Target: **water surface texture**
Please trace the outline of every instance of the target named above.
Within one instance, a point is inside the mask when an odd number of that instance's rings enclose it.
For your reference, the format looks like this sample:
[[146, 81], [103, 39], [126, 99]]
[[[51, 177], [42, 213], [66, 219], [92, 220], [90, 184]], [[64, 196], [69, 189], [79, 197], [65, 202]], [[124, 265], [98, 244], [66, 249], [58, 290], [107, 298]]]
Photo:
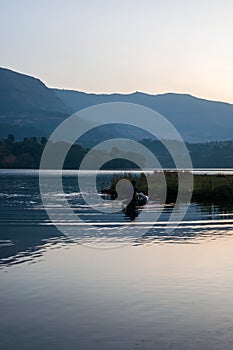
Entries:
[[[94, 235], [88, 233], [83, 244], [82, 239], [74, 240], [63, 235], [51, 222], [43, 207], [39, 191], [37, 171], [0, 171], [0, 308], [1, 312], [0, 329], [1, 349], [96, 349], [178, 349], [233, 349], [233, 308], [232, 303], [233, 281], [233, 211], [231, 207], [207, 205], [192, 203], [181, 225], [169, 235], [165, 231], [165, 226], [172, 209], [172, 205], [165, 208], [155, 226], [144, 236], [133, 239], [117, 249], [101, 249], [88, 246], [87, 241], [91, 241]], [[122, 213], [107, 214], [103, 215], [85, 205], [79, 191], [75, 172], [66, 172], [64, 179], [64, 186], [67, 198], [76, 213], [82, 214], [86, 221], [96, 224], [96, 235], [110, 225], [116, 229], [127, 222]], [[158, 203], [152, 203], [149, 209], [153, 212], [158, 210]], [[68, 217], [61, 225], [70, 225]], [[137, 227], [129, 224], [129, 230]]]

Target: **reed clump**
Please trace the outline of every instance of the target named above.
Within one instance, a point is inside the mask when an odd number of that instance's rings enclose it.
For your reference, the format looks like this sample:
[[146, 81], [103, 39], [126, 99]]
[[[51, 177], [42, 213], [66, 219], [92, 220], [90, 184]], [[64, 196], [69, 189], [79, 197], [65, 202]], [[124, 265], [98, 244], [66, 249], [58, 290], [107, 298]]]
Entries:
[[[149, 192], [151, 198], [159, 200], [164, 197], [164, 192], [166, 195], [166, 202], [170, 203], [176, 201], [179, 185], [179, 194], [181, 199], [184, 200], [190, 197], [190, 191], [192, 196], [192, 201], [198, 202], [202, 202], [221, 203], [219, 202], [233, 203], [233, 175], [218, 174], [214, 175], [202, 174], [198, 174], [192, 175], [191, 172], [185, 171], [180, 172], [176, 171], [168, 171], [160, 172], [156, 171], [146, 176], [143, 174], [137, 175], [130, 173], [114, 176], [113, 177], [110, 183], [110, 190], [115, 192], [116, 185], [119, 180], [124, 178], [130, 181], [135, 180], [137, 186], [144, 194], [148, 195], [148, 183], [150, 188]], [[190, 185], [190, 180], [193, 176], [193, 189]]]

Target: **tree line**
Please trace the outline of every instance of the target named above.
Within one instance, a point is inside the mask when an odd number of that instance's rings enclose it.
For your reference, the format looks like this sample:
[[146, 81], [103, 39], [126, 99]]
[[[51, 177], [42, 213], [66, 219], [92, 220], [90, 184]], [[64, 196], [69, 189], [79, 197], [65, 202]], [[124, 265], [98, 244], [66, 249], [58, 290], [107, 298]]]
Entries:
[[[40, 166], [40, 160], [46, 144], [52, 141], [48, 141], [44, 136], [39, 140], [35, 137], [25, 138], [21, 141], [15, 140], [14, 134], [9, 134], [7, 138], [0, 140], [0, 168], [15, 169], [38, 169]], [[96, 158], [101, 157], [105, 165], [102, 169], [133, 169], [137, 166], [132, 162], [126, 160], [123, 158], [129, 154], [120, 152], [115, 146], [108, 153], [104, 151], [98, 150], [92, 151], [92, 157]], [[79, 169], [81, 163], [86, 154], [91, 150], [75, 143], [71, 146], [64, 162], [63, 169]], [[58, 142], [51, 145], [54, 147], [55, 154], [59, 152], [60, 147], [63, 147], [63, 142]], [[112, 161], [108, 161], [111, 157], [116, 159]], [[53, 170], [53, 166], [51, 162], [51, 166]], [[136, 153], [134, 157], [137, 157]]]
[[[0, 168], [36, 169], [40, 167], [40, 160], [45, 146], [48, 141], [44, 136], [39, 140], [35, 137], [25, 138], [21, 141], [15, 140], [14, 134], [9, 134], [7, 138], [0, 140]], [[188, 150], [191, 157], [194, 168], [233, 168], [233, 141], [225, 141], [217, 142], [213, 142], [190, 144], [186, 144]], [[96, 151], [92, 156], [96, 157], [101, 156], [106, 163], [103, 169], [133, 169], [138, 168], [136, 164], [123, 158], [130, 158], [130, 153], [120, 151], [115, 146], [107, 153], [104, 151]], [[140, 142], [153, 152], [163, 168], [176, 168], [171, 156], [161, 141], [147, 139]], [[91, 150], [78, 144], [73, 144], [70, 149], [66, 157], [64, 164], [64, 169], [78, 169], [83, 158]], [[136, 159], [139, 155], [134, 154], [132, 158]], [[55, 149], [60, 145], [54, 144]], [[110, 161], [110, 157], [116, 159]], [[139, 163], [143, 163], [142, 158]], [[173, 143], [177, 141], [169, 141]]]

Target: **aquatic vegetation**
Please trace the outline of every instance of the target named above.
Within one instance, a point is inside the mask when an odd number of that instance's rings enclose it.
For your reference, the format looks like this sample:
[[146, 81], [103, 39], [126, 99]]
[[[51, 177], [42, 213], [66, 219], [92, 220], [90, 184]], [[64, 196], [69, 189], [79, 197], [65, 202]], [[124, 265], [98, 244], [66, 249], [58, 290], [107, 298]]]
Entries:
[[[233, 203], [233, 175], [226, 175], [222, 174], [212, 175], [198, 174], [192, 175], [192, 173], [187, 171], [181, 171], [179, 175], [182, 179], [182, 185], [179, 189], [182, 199], [185, 199], [186, 195], [192, 191], [192, 200], [198, 202], [211, 202], [213, 203], [226, 202]], [[118, 181], [123, 178], [130, 180], [135, 179], [138, 187], [144, 194], [148, 195], [148, 188], [147, 178], [150, 180], [150, 192], [152, 193], [153, 199], [160, 199], [166, 190], [166, 202], [174, 202], [176, 199], [178, 191], [178, 172], [176, 171], [168, 171], [160, 172], [154, 171], [156, 172], [147, 175], [147, 177], [143, 174], [137, 175], [129, 173], [118, 175], [114, 175], [111, 180], [109, 191], [114, 192]], [[189, 188], [189, 183], [190, 176], [193, 176], [193, 189]]]

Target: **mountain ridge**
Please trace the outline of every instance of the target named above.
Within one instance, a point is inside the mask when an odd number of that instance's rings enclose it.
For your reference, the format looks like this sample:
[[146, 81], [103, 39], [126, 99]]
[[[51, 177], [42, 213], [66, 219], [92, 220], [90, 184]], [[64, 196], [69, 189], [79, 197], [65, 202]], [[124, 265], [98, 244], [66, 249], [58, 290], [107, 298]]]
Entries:
[[73, 90], [58, 89], [54, 89], [58, 96], [75, 111], [100, 103], [117, 102], [123, 102], [136, 103], [155, 110], [167, 118], [177, 129], [186, 142], [204, 142], [218, 140], [225, 140], [233, 138], [231, 131], [233, 128], [233, 105], [225, 102], [207, 100], [198, 98], [189, 94], [179, 94], [169, 93], [154, 95], [138, 92], [129, 94], [101, 94], [85, 93]]
[[[31, 136], [36, 133], [36, 136], [48, 136], [53, 129], [73, 111], [67, 106], [63, 102], [52, 89], [50, 89], [39, 79], [5, 68], [0, 67], [0, 120], [1, 124], [4, 124], [0, 136], [6, 136], [6, 133], [15, 133], [17, 137]], [[28, 132], [34, 133], [29, 136]]]
[[155, 94], [147, 92], [137, 90], [130, 92], [125, 93], [119, 92], [108, 92], [110, 93], [102, 92], [104, 93], [98, 92], [90, 92], [78, 90], [73, 89], [65, 88], [50, 87], [50, 89], [54, 90], [72, 92], [77, 92], [81, 94], [89, 95], [102, 96], [115, 96], [113, 95], [128, 96], [140, 94], [138, 95], [144, 95], [152, 97], [159, 96], [171, 95], [178, 96], [184, 96], [193, 98], [198, 100], [223, 104], [229, 105], [233, 106], [233, 103], [226, 101], [208, 99], [203, 97], [199, 97], [191, 94], [192, 93], [188, 93], [172, 92], [172, 91], [161, 93], [155, 93]]
[[[6, 132], [15, 133], [17, 138], [29, 136], [49, 136], [52, 131], [64, 120], [70, 115], [80, 110], [100, 103], [121, 102], [125, 102], [139, 104], [155, 110], [164, 116], [174, 125], [185, 141], [190, 142], [196, 142], [221, 141], [233, 139], [233, 105], [227, 102], [213, 101], [197, 97], [190, 94], [173, 93], [169, 92], [155, 95], [139, 91], [124, 94], [118, 93], [103, 94], [97, 93], [88, 93], [76, 90], [72, 90], [52, 88], [47, 87], [40, 79], [2, 67], [0, 69], [0, 123], [2, 126], [0, 129], [0, 137], [7, 137]], [[142, 133], [134, 130], [129, 130], [119, 135], [119, 127], [113, 130], [104, 130], [105, 136], [112, 136], [115, 130], [118, 137], [124, 137], [129, 131], [131, 136], [138, 140], [142, 137]], [[102, 136], [100, 131], [98, 138], [100, 140]], [[86, 138], [86, 145], [90, 142]], [[93, 138], [93, 134], [88, 137]]]

